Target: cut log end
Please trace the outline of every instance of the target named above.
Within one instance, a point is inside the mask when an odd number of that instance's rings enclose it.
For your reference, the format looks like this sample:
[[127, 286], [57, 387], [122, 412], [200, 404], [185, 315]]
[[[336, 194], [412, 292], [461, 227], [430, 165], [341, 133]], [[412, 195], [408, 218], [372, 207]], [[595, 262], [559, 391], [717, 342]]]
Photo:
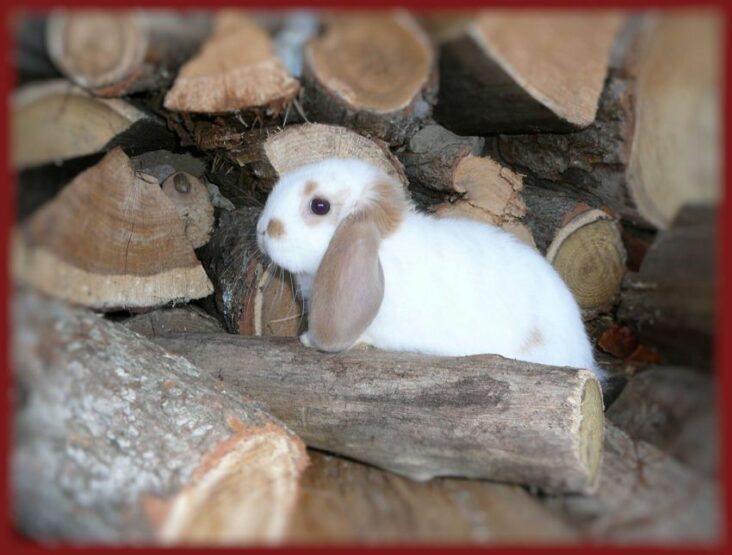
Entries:
[[588, 311], [600, 310], [608, 307], [618, 293], [625, 271], [626, 255], [617, 223], [607, 214], [600, 210], [586, 210], [575, 217], [558, 231], [547, 251], [547, 258], [566, 282], [582, 309]]
[[263, 144], [264, 156], [274, 175], [278, 176], [304, 165], [330, 158], [357, 158], [370, 163], [406, 186], [406, 178], [400, 163], [384, 146], [344, 127], [319, 124], [304, 124], [297, 126], [290, 126], [285, 130], [268, 138]]
[[567, 131], [585, 127], [594, 120], [612, 46], [621, 18], [615, 13], [590, 14], [578, 12], [566, 14], [526, 13], [518, 12], [483, 13], [442, 37], [440, 100], [437, 107], [437, 119], [453, 130], [466, 134], [483, 134], [491, 132]]
[[135, 125], [149, 120], [146, 114], [124, 101], [117, 99], [102, 99], [93, 97], [83, 90], [64, 80], [51, 80], [27, 85], [14, 92], [12, 99], [12, 157], [14, 166], [20, 168], [65, 160], [99, 152]]
[[131, 161], [121, 149], [114, 149], [95, 166], [81, 173], [52, 201], [36, 212], [16, 237], [13, 268], [16, 277], [47, 293], [82, 305], [103, 309], [153, 306], [207, 296], [212, 292], [212, 286], [186, 238], [183, 223], [170, 200], [161, 190], [156, 178], [135, 172]]
[[142, 20], [139, 14], [89, 10], [56, 12], [49, 18], [46, 38], [50, 57], [63, 73], [72, 77], [77, 84], [90, 89], [99, 89], [131, 79], [142, 63], [148, 48], [148, 37]]
[[582, 465], [586, 468], [588, 477], [587, 484], [588, 493], [595, 490], [599, 482], [602, 454], [602, 447], [604, 439], [604, 421], [602, 392], [596, 379], [592, 378], [586, 380], [581, 398], [579, 434], [579, 454]]
[[221, 444], [205, 458], [200, 468], [193, 473], [194, 480], [171, 501], [168, 512], [159, 530], [159, 539], [164, 545], [237, 545], [254, 543], [273, 543], [281, 540], [289, 523], [287, 516], [292, 512], [298, 493], [297, 481], [307, 461], [304, 445], [273, 425], [268, 429], [245, 429]]
[[411, 17], [405, 12], [387, 14], [336, 15], [328, 20], [324, 34], [310, 42], [305, 52], [306, 109], [321, 121], [340, 124], [350, 123], [356, 128], [388, 141], [398, 143], [403, 141], [409, 133], [430, 111], [429, 102], [425, 102], [423, 96], [431, 94], [435, 56], [428, 38]]
[[234, 112], [258, 108], [268, 108], [278, 113], [295, 98], [299, 90], [299, 84], [286, 70], [276, 53], [270, 37], [250, 18], [244, 14], [230, 11], [224, 11], [218, 14], [212, 33], [197, 55], [182, 67], [174, 84], [165, 97], [164, 106], [170, 110], [184, 112], [213, 114]]

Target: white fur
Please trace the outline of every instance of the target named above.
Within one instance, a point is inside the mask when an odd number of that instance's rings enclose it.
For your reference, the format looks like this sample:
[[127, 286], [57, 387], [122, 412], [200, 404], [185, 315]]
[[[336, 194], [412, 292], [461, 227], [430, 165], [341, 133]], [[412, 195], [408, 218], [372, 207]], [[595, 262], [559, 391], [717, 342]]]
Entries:
[[[384, 349], [454, 356], [493, 353], [511, 358], [546, 364], [587, 368], [602, 376], [602, 372], [596, 365], [577, 304], [568, 288], [550, 264], [534, 250], [503, 230], [471, 220], [440, 218], [409, 210], [395, 232], [382, 239], [378, 254], [385, 277], [384, 298], [377, 315], [358, 341]], [[271, 193], [258, 224], [258, 244], [277, 264], [295, 274], [302, 295], [307, 299], [314, 274], [339, 221], [351, 213], [368, 193], [373, 180], [385, 178], [376, 168], [358, 160], [327, 160], [300, 168], [282, 178]], [[326, 198], [341, 198], [335, 221], [306, 226], [302, 217], [302, 199], [305, 183], [310, 180], [317, 181], [319, 193]], [[284, 220], [287, 230], [285, 238], [273, 239], [263, 236], [267, 223], [272, 216]], [[538, 334], [541, 341], [531, 342]]]

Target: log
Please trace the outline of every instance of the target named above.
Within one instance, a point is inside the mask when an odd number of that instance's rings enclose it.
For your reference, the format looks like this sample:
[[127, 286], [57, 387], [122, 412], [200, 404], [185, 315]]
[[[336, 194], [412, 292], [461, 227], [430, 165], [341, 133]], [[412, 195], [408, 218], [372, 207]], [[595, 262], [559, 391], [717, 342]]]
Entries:
[[599, 384], [590, 371], [531, 364], [491, 355], [452, 358], [379, 351], [372, 349], [326, 354], [304, 347], [295, 338], [258, 338], [219, 334], [180, 334], [154, 340], [171, 352], [181, 355], [218, 376], [228, 386], [259, 398], [267, 410], [291, 426], [310, 446], [345, 455], [420, 481], [439, 476], [462, 476], [533, 485], [546, 491], [589, 492], [596, 486], [600, 470], [603, 429], [603, 407]]
[[648, 442], [703, 476], [713, 479], [719, 475], [718, 464], [717, 433], [714, 383], [711, 377], [684, 367], [653, 367], [640, 373], [632, 378], [618, 398], [606, 412], [606, 417], [635, 440]]
[[174, 136], [166, 129], [163, 121], [129, 102], [119, 99], [103, 99], [93, 97], [83, 90], [64, 80], [52, 80], [28, 84], [16, 90], [12, 97], [12, 120], [11, 124], [12, 166], [18, 169], [52, 163], [110, 150], [118, 146], [124, 147], [131, 155], [154, 149], [174, 147]]
[[172, 302], [204, 297], [212, 293], [212, 286], [185, 235], [184, 225], [171, 201], [162, 191], [154, 177], [135, 172], [133, 165], [121, 149], [116, 148], [96, 165], [80, 174], [52, 201], [36, 212], [15, 236], [12, 268], [17, 279], [31, 284], [43, 292], [79, 304], [101, 310], [158, 306]]
[[618, 314], [618, 319], [637, 331], [641, 340], [659, 352], [663, 363], [686, 365], [696, 368], [711, 369], [713, 365], [713, 352], [716, 316], [715, 289], [715, 258], [717, 254], [717, 207], [698, 205], [684, 207], [668, 230], [659, 233], [646, 254], [639, 272], [628, 275], [624, 283]]
[[547, 499], [548, 504], [555, 507], [589, 539], [597, 542], [619, 544], [647, 544], [675, 546], [684, 545], [717, 544], [721, 538], [723, 522], [720, 512], [719, 484], [699, 475], [678, 462], [668, 454], [641, 440], [633, 440], [624, 432], [609, 422], [606, 427], [602, 476], [597, 491], [589, 496], [565, 496]]
[[644, 229], [666, 228], [679, 208], [684, 202], [708, 202], [719, 197], [718, 101], [721, 42], [718, 21], [710, 14], [672, 14], [653, 16], [646, 14], [629, 17], [615, 45], [596, 120], [592, 125], [576, 133], [501, 135], [491, 141], [489, 152], [496, 154], [498, 161], [527, 175], [530, 180], [549, 181], [555, 188], [570, 189], [577, 200], [597, 207], [606, 206], [632, 226]]
[[452, 25], [437, 38], [440, 48], [440, 86], [438, 102], [435, 108], [435, 120], [461, 135], [483, 135], [495, 133], [519, 133], [547, 131], [567, 132], [583, 128], [593, 122], [606, 73], [611, 49], [621, 18], [612, 12], [579, 12], [557, 13], [518, 11], [494, 12], [482, 11], [461, 25]]
[[547, 250], [546, 257], [566, 282], [582, 310], [587, 314], [592, 314], [610, 309], [616, 299], [625, 271], [626, 253], [621, 239], [619, 227], [616, 221], [603, 210], [584, 210], [568, 220], [559, 228]]
[[273, 264], [264, 260], [256, 244], [256, 222], [261, 211], [257, 208], [243, 207], [233, 211], [222, 214], [210, 242], [200, 253], [203, 264], [214, 284], [216, 308], [229, 332], [242, 335], [295, 336], [302, 331], [305, 319], [303, 302], [296, 296], [293, 277], [283, 270], [275, 268]]
[[172, 87], [165, 95], [164, 107], [171, 111], [211, 114], [231, 113], [263, 107], [274, 113], [280, 113], [292, 102], [299, 90], [299, 82], [289, 75], [276, 53], [270, 37], [246, 13], [229, 10], [217, 12], [211, 34], [201, 47], [200, 51], [181, 68]]
[[[372, 140], [344, 127], [321, 124], [290, 125], [282, 131], [269, 131], [249, 133], [239, 146], [228, 149], [227, 156], [235, 165], [244, 169], [251, 175], [253, 182], [248, 188], [268, 192], [281, 175], [303, 165], [329, 158], [355, 158], [362, 159], [376, 166], [406, 186], [408, 181], [399, 160], [389, 150], [387, 145], [377, 140]], [[223, 192], [235, 202], [235, 195], [242, 196], [240, 183], [233, 184], [231, 196], [228, 188], [221, 182]]]
[[288, 542], [299, 545], [368, 544], [507, 544], [568, 543], [578, 540], [577, 534], [561, 516], [544, 507], [521, 487], [475, 480], [435, 479], [427, 483], [415, 482], [368, 465], [310, 450], [310, 462], [301, 479], [300, 492], [287, 533]]
[[323, 32], [308, 43], [304, 51], [303, 72], [304, 93], [303, 108], [309, 117], [317, 121], [345, 126], [396, 145], [401, 144], [430, 116], [436, 95], [436, 57], [428, 37], [411, 16], [402, 10], [382, 13], [354, 13], [342, 12], [326, 18]]
[[251, 402], [224, 390], [215, 378], [135, 334], [91, 313], [21, 290], [14, 299], [14, 374], [16, 399], [11, 467], [12, 505], [15, 523], [23, 534], [45, 543], [106, 544], [231, 544], [276, 542], [282, 538], [298, 492], [298, 481], [307, 459], [302, 441]]
[[56, 10], [48, 16], [46, 39], [49, 56], [62, 73], [75, 83], [99, 96], [114, 97], [167, 88], [180, 67], [196, 50], [210, 30], [210, 18], [201, 12], [178, 13], [172, 10], [105, 11], [99, 10]]
[[666, 14], [658, 20], [639, 64], [635, 110], [636, 116], [627, 169], [627, 177], [631, 194], [641, 214], [656, 227], [663, 229], [669, 226], [679, 209], [686, 203], [711, 203], [720, 199], [720, 162], [722, 63], [724, 47], [722, 25], [714, 15], [700, 12], [692, 14]]

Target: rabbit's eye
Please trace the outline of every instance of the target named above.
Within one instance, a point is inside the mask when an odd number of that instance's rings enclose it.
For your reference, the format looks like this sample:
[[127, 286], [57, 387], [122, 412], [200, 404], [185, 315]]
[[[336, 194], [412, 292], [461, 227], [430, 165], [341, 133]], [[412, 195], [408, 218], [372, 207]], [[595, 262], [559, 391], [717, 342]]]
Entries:
[[326, 200], [321, 198], [313, 198], [310, 204], [311, 211], [316, 215], [322, 216], [327, 214], [330, 209], [330, 203]]

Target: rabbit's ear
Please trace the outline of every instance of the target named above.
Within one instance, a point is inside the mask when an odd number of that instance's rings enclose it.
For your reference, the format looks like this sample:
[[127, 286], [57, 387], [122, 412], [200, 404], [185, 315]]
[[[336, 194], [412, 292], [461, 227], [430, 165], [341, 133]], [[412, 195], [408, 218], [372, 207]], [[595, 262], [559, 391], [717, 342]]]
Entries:
[[338, 226], [314, 278], [312, 293], [310, 298], [308, 339], [313, 346], [323, 351], [341, 351], [350, 347], [372, 322], [380, 307], [384, 292], [384, 276], [378, 256], [378, 252], [381, 235], [378, 224], [372, 219], [358, 213], [345, 218]]

